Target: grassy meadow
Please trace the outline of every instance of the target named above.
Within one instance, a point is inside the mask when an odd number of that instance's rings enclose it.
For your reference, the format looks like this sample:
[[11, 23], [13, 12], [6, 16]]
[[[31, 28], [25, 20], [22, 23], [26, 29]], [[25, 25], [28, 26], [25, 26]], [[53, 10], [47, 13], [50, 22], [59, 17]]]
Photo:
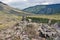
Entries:
[[33, 16], [28, 16], [27, 19], [32, 19], [33, 22], [39, 22], [44, 23], [48, 23], [49, 20], [52, 20], [52, 23], [59, 22], [60, 22], [60, 15], [37, 15]]
[[[12, 26], [17, 22], [19, 22], [22, 18], [22, 16], [18, 16], [13, 14], [7, 14], [3, 12], [0, 12], [0, 29], [5, 28], [11, 26]], [[30, 15], [32, 16], [27, 16], [27, 19], [32, 19], [32, 22], [36, 22], [43, 23], [48, 23], [48, 22], [51, 18], [52, 22], [52, 23], [59, 22], [60, 22], [60, 15], [32, 15], [34, 16]]]
[[20, 21], [21, 17], [22, 16], [18, 16], [11, 14], [7, 14], [3, 12], [0, 12], [0, 29], [5, 28], [11, 26], [13, 26], [16, 22]]

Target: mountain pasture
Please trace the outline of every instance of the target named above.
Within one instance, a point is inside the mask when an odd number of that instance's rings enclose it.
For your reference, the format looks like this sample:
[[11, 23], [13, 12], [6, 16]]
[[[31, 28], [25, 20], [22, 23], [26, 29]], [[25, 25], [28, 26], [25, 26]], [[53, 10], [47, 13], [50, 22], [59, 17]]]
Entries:
[[26, 18], [31, 19], [33, 20], [31, 21], [39, 22], [48, 23], [49, 20], [52, 20], [53, 23], [58, 22], [60, 22], [60, 15], [37, 15], [33, 16], [29, 16]]

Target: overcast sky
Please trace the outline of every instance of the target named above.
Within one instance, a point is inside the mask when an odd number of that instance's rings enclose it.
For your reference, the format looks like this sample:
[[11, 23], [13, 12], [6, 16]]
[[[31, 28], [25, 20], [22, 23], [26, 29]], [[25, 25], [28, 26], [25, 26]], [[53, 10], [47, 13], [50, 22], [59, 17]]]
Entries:
[[44, 4], [44, 5], [51, 4], [60, 3], [60, 0], [0, 0], [1, 1], [13, 7], [23, 9], [31, 6]]

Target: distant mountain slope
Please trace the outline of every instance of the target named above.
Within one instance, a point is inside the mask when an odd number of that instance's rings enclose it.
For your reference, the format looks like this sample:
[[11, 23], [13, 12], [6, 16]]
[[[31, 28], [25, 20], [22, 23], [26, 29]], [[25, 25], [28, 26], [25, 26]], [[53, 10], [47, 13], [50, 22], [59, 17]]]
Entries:
[[10, 6], [2, 2], [0, 2], [0, 11], [5, 13], [17, 15], [30, 15], [30, 14], [17, 9], [17, 8], [10, 7]]
[[38, 5], [31, 7], [29, 7], [23, 10], [24, 11], [37, 14], [60, 14], [60, 4], [51, 4], [49, 5]]

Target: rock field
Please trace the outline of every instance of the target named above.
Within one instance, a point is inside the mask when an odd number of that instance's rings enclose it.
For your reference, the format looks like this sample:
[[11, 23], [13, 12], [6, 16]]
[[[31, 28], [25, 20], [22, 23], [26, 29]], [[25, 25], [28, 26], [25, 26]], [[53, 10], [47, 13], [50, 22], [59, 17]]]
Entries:
[[[0, 40], [60, 40], [60, 28], [56, 22], [54, 25], [49, 26], [48, 24], [38, 23], [31, 22], [21, 21], [22, 22], [17, 22], [16, 24], [11, 27], [10, 27], [3, 29], [0, 30]], [[39, 36], [42, 35], [45, 37], [43, 37]], [[59, 28], [58, 29], [58, 27], [59, 27]], [[57, 34], [57, 32], [58, 32], [58, 33]], [[41, 33], [42, 33], [43, 34], [41, 34]]]

